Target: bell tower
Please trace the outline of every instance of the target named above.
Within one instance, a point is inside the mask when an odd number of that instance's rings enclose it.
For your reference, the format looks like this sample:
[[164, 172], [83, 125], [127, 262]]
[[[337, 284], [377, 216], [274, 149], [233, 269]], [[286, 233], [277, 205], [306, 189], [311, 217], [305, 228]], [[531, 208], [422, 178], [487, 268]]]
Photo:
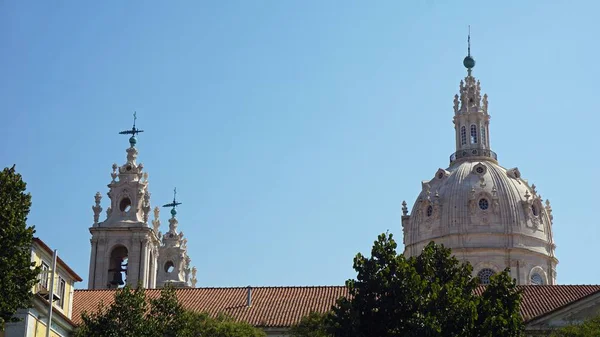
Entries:
[[106, 217], [105, 221], [99, 221], [102, 210], [101, 203], [102, 195], [98, 191], [95, 196], [95, 204], [92, 208], [94, 215], [94, 222], [90, 230], [91, 236], [91, 250], [88, 289], [96, 289], [117, 288], [127, 283], [134, 287], [139, 284], [145, 288], [154, 288], [156, 284], [156, 272], [159, 241], [157, 232], [148, 226], [148, 219], [151, 208], [150, 203], [150, 193], [148, 189], [148, 174], [143, 171], [143, 164], [137, 162], [138, 151], [136, 147], [137, 140], [136, 135], [144, 131], [136, 128], [135, 123], [136, 117], [134, 112], [134, 123], [132, 129], [120, 132], [120, 134], [130, 135], [126, 162], [121, 166], [113, 164], [112, 181], [108, 184], [110, 205], [106, 210]]
[[[169, 223], [169, 230], [164, 235], [158, 234], [162, 239], [162, 244], [159, 248], [159, 252], [157, 280], [157, 285], [160, 289], [168, 284], [174, 287], [195, 287], [196, 280], [195, 273], [190, 267], [191, 260], [187, 253], [187, 240], [184, 236], [183, 232], [177, 230], [178, 225], [178, 221], [176, 217], [177, 213], [176, 207], [182, 204], [176, 200], [176, 190], [175, 188], [173, 202], [162, 206], [171, 208]], [[158, 217], [158, 207], [155, 210], [155, 217]]]

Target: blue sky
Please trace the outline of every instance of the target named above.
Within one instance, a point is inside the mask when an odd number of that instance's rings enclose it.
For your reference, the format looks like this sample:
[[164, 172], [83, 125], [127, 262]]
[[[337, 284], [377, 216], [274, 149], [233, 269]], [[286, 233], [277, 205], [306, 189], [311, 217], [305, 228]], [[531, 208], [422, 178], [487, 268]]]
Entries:
[[[87, 287], [93, 196], [98, 191], [106, 195], [112, 163], [124, 163], [127, 138], [116, 133], [131, 127], [133, 110], [138, 112], [138, 126], [147, 131], [138, 137], [139, 159], [148, 171], [153, 205], [170, 202], [174, 185], [178, 187], [180, 228], [189, 239], [189, 253], [198, 270], [198, 286], [293, 285], [338, 285], [354, 275], [351, 258], [359, 251], [368, 253], [376, 235], [389, 229], [401, 243], [401, 202], [406, 199], [411, 207], [423, 181], [448, 164], [448, 156], [454, 151], [452, 99], [465, 72], [461, 62], [466, 53], [467, 25], [472, 25], [472, 53], [477, 61], [474, 72], [490, 100], [492, 146], [504, 167], [516, 167], [552, 202], [559, 283], [600, 283], [600, 269], [588, 267], [596, 261], [600, 231], [598, 216], [598, 131], [600, 104], [596, 98], [600, 88], [598, 2], [506, 1], [501, 3], [429, 1], [202, 1], [0, 2], [0, 104], [1, 122], [0, 167], [17, 164], [34, 199], [29, 221], [36, 226], [38, 235], [55, 249], [85, 280], [79, 287]], [[168, 213], [161, 213], [165, 226]]]

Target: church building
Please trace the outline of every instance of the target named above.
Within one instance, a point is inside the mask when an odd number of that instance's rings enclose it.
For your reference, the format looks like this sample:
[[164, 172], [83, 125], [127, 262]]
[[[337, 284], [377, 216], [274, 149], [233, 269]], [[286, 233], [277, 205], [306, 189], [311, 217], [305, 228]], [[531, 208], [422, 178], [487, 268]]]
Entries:
[[552, 233], [552, 209], [548, 200], [544, 201], [535, 186], [522, 177], [518, 168], [505, 168], [499, 165], [497, 154], [491, 149], [490, 119], [487, 94], [481, 95], [481, 84], [471, 75], [476, 62], [471, 55], [470, 50], [463, 63], [467, 70], [467, 76], [460, 83], [459, 94], [455, 95], [453, 107], [456, 151], [450, 156], [449, 167], [438, 169], [430, 179], [422, 182], [422, 188], [409, 216], [407, 204], [403, 202], [402, 223], [405, 249], [404, 254], [408, 256], [419, 255], [424, 246], [433, 241], [452, 249], [453, 254], [460, 260], [470, 262], [483, 284], [487, 284], [491, 275], [509, 267], [518, 284], [556, 285], [556, 266], [558, 262], [554, 254], [555, 248]]
[[[509, 267], [523, 293], [521, 312], [528, 335], [533, 336], [573, 322], [579, 322], [600, 313], [600, 285], [557, 285], [555, 246], [552, 233], [553, 217], [550, 202], [543, 199], [536, 187], [523, 178], [518, 168], [505, 168], [499, 164], [498, 156], [492, 151], [488, 95], [482, 95], [480, 82], [472, 75], [475, 64], [469, 48], [468, 56], [463, 61], [467, 74], [461, 82], [453, 105], [455, 137], [455, 151], [450, 157], [448, 166], [432, 171], [432, 177], [421, 183], [421, 190], [410, 210], [407, 203], [403, 202], [401, 220], [406, 257], [418, 255], [424, 246], [433, 241], [449, 247], [457, 258], [473, 265], [473, 276], [478, 276], [482, 284], [488, 283], [491, 275]], [[109, 205], [103, 214], [102, 193], [96, 193], [93, 209], [94, 221], [90, 229], [91, 243], [88, 289], [74, 291], [71, 315], [74, 324], [80, 324], [82, 313], [96, 310], [99, 303], [111, 304], [115, 289], [126, 284], [147, 287], [150, 297], [166, 284], [175, 285], [179, 301], [186, 309], [213, 314], [223, 313], [261, 328], [270, 336], [284, 336], [289, 327], [312, 311], [323, 312], [329, 310], [338, 297], [349, 295], [345, 286], [204, 288], [196, 288], [196, 272], [187, 253], [187, 240], [178, 228], [176, 192], [172, 202], [163, 206], [170, 208], [169, 229], [162, 234], [159, 207], [152, 209], [148, 178], [142, 164], [137, 162], [136, 135], [143, 132], [135, 127], [135, 115], [133, 128], [120, 133], [130, 135], [126, 161], [121, 165], [113, 164], [108, 190]]]
[[182, 232], [178, 231], [178, 224], [176, 207], [180, 204], [176, 200], [176, 189], [172, 203], [162, 206], [172, 208], [168, 231], [162, 235], [160, 229], [159, 208], [155, 207], [153, 211], [154, 218], [149, 226], [149, 220], [151, 208], [148, 173], [143, 171], [143, 163], [137, 163], [138, 151], [136, 147], [137, 140], [136, 135], [144, 131], [135, 127], [135, 115], [132, 130], [122, 131], [121, 134], [130, 135], [126, 161], [122, 166], [113, 163], [108, 195], [111, 204], [106, 210], [106, 219], [100, 222], [102, 193], [97, 192], [95, 196], [95, 204], [92, 208], [94, 215], [94, 222], [90, 230], [91, 236], [91, 247], [88, 289], [114, 289], [127, 283], [134, 287], [155, 288], [170, 284], [176, 287], [194, 287], [196, 282], [196, 269], [190, 266], [191, 259], [187, 254], [187, 240]]

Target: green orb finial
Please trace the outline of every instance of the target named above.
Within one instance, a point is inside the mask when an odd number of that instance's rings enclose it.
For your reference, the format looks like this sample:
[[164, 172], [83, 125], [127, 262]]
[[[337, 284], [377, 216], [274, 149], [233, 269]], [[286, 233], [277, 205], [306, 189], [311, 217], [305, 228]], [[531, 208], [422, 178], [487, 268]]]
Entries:
[[470, 56], [466, 56], [463, 61], [463, 65], [468, 69], [472, 69], [475, 65], [475, 61], [474, 58], [469, 55]]
[[463, 63], [464, 66], [470, 71], [475, 65], [475, 61], [473, 57], [471, 56], [470, 51], [470, 25], [469, 25], [468, 44], [468, 55], [464, 58]]
[[177, 213], [176, 209], [174, 208], [172, 208], [170, 212], [173, 217], [175, 217]]
[[135, 146], [137, 142], [137, 138], [135, 136], [131, 136], [129, 139], [129, 142], [132, 147], [134, 147]]

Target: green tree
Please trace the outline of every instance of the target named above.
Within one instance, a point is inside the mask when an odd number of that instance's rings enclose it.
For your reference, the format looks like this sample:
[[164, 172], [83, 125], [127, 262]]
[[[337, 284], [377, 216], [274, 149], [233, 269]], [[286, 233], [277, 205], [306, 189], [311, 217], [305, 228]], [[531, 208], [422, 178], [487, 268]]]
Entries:
[[333, 307], [332, 312], [321, 317], [315, 316], [307, 318], [291, 329], [296, 337], [327, 336], [324, 331], [335, 337], [365, 337], [369, 336], [388, 337], [488, 336], [509, 337], [522, 336], [523, 324], [519, 314], [520, 295], [507, 270], [492, 278], [492, 282], [483, 292], [481, 296], [474, 294], [479, 280], [472, 277], [472, 267], [468, 264], [462, 264], [452, 255], [450, 250], [433, 243], [427, 244], [420, 256], [407, 258], [396, 252], [397, 246], [391, 234], [381, 234], [375, 242], [369, 259], [359, 253], [354, 259], [354, 268], [357, 272], [357, 278], [346, 282], [350, 296], [339, 299]]
[[179, 331], [184, 324], [186, 318], [184, 309], [177, 299], [175, 289], [170, 286], [167, 286], [161, 290], [160, 297], [150, 300], [150, 307], [149, 322], [152, 326], [152, 332], [158, 336], [165, 337], [175, 337], [181, 335]]
[[331, 335], [327, 332], [326, 325], [327, 313], [310, 312], [310, 314], [302, 318], [301, 321], [291, 327], [288, 333], [291, 337], [328, 337]]
[[97, 312], [91, 314], [85, 313], [82, 316], [83, 323], [79, 326], [75, 334], [76, 337], [195, 337], [200, 336], [223, 337], [262, 337], [266, 336], [263, 331], [243, 322], [238, 322], [226, 316], [220, 316], [213, 318], [204, 313], [197, 313], [184, 310], [177, 298], [175, 289], [168, 287], [163, 288], [158, 298], [148, 299], [143, 288], [132, 289], [129, 285], [116, 291], [114, 303], [107, 307], [102, 304], [99, 305]]
[[179, 331], [177, 337], [195, 337], [199, 336], [222, 337], [266, 337], [265, 332], [245, 322], [239, 322], [226, 315], [221, 314], [214, 318], [209, 315], [210, 314], [187, 311], [184, 316], [183, 322], [184, 322]]
[[521, 336], [524, 327], [523, 320], [520, 314], [521, 294], [517, 287], [515, 280], [510, 278], [508, 268], [504, 272], [491, 276], [490, 283], [479, 298], [478, 307], [478, 318], [475, 327], [477, 332], [475, 335], [481, 337], [493, 337], [497, 336], [514, 337]]
[[600, 316], [596, 316], [579, 324], [573, 324], [562, 328], [554, 332], [551, 336], [554, 337], [596, 337], [600, 336]]
[[4, 331], [6, 322], [18, 321], [14, 316], [18, 309], [30, 307], [33, 295], [31, 289], [37, 281], [39, 270], [31, 260], [31, 247], [35, 230], [33, 226], [27, 226], [27, 218], [31, 205], [31, 194], [25, 193], [26, 185], [20, 174], [16, 173], [14, 167], [4, 169], [0, 174], [0, 312], [0, 331]]
[[116, 291], [114, 301], [108, 308], [101, 303], [96, 313], [82, 313], [82, 319], [83, 323], [77, 329], [75, 336], [82, 337], [148, 337], [153, 336], [153, 327], [157, 326], [151, 322], [146, 322], [146, 314], [148, 311], [148, 306], [144, 289], [140, 287], [133, 289], [127, 284], [125, 287]]

